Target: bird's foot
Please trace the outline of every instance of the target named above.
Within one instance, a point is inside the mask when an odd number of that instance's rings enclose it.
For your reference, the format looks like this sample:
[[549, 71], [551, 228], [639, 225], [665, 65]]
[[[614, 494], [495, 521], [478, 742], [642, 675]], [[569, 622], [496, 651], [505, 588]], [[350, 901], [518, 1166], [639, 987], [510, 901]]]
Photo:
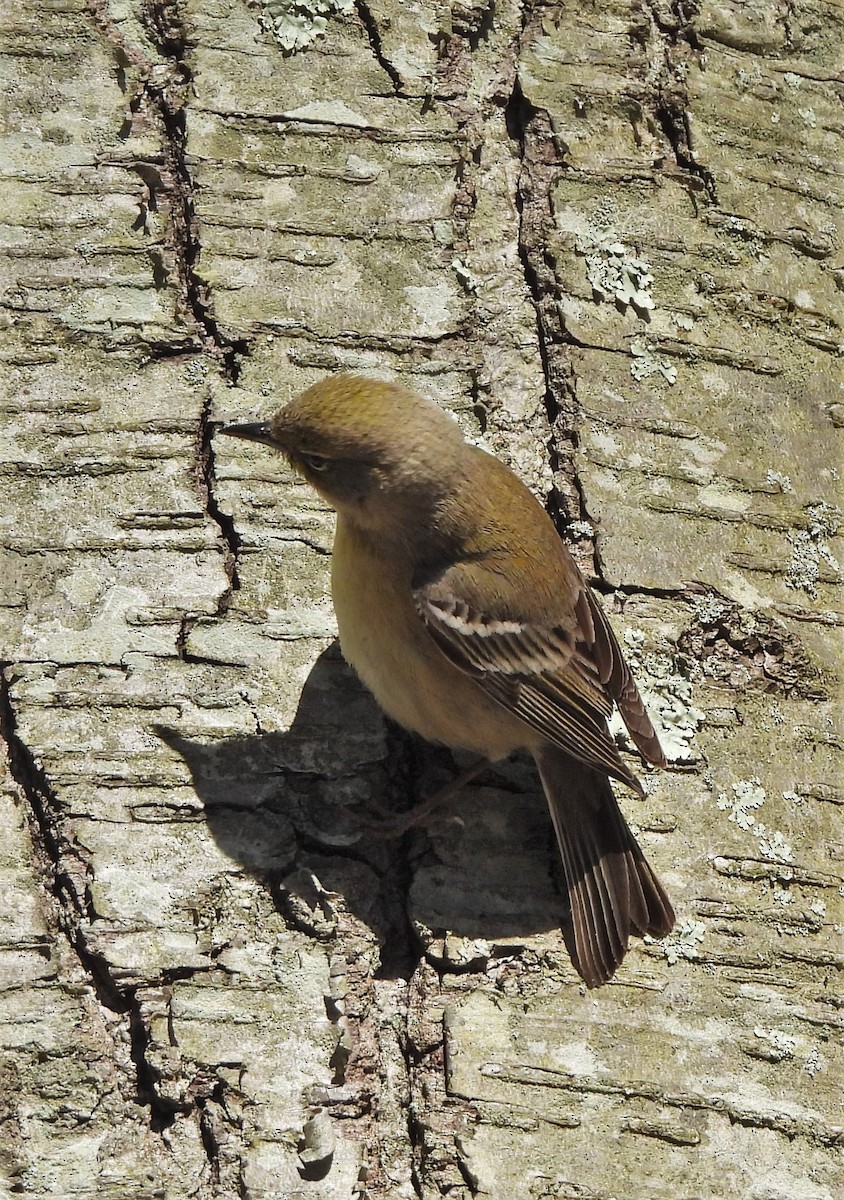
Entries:
[[398, 837], [421, 824], [466, 785], [483, 772], [489, 764], [486, 759], [481, 759], [463, 771], [445, 786], [437, 790], [434, 794], [411, 809], [401, 813], [387, 815], [386, 811], [379, 806], [381, 815], [377, 817], [358, 817], [362, 830], [375, 839], [390, 839]]

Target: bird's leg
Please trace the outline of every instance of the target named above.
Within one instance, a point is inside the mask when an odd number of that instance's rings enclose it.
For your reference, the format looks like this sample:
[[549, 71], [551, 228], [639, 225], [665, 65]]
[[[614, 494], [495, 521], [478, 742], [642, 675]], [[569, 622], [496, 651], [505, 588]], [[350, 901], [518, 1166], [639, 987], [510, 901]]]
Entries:
[[489, 765], [489, 760], [482, 758], [461, 772], [446, 785], [408, 811], [379, 820], [369, 819], [360, 822], [372, 836], [378, 838], [391, 838], [399, 836], [420, 823], [466, 785], [481, 774]]

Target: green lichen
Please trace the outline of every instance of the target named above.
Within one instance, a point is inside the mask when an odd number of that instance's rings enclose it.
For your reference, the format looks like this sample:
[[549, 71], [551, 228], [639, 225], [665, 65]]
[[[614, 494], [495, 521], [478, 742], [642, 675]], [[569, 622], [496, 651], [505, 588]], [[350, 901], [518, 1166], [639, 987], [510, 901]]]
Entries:
[[625, 244], [603, 234], [595, 236], [582, 235], [577, 242], [577, 248], [585, 255], [587, 277], [597, 300], [603, 302], [612, 298], [623, 311], [630, 306], [643, 320], [649, 320], [649, 314], [656, 306], [650, 291], [653, 281], [649, 263], [635, 255]]
[[354, 9], [353, 0], [265, 0], [260, 19], [261, 27], [270, 32], [286, 54], [293, 54], [305, 48], [326, 32], [329, 17], [339, 14], [350, 14]]
[[677, 368], [667, 359], [656, 354], [654, 346], [644, 339], [640, 338], [631, 343], [631, 352], [633, 356], [633, 362], [631, 366], [631, 375], [638, 381], [656, 375], [661, 375], [672, 386], [677, 380]]

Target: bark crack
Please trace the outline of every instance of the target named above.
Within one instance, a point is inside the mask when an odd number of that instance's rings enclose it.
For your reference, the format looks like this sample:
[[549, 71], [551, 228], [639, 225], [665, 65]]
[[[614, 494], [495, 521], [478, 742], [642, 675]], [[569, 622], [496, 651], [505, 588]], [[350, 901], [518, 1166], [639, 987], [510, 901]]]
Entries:
[[379, 29], [375, 18], [368, 5], [362, 0], [356, 0], [355, 7], [359, 18], [364, 28], [374, 56], [378, 64], [384, 71], [390, 80], [396, 96], [401, 96], [403, 92], [403, 82], [400, 73], [384, 53]]
[[[242, 542], [233, 518], [220, 507], [215, 496], [215, 456], [213, 444], [214, 425], [211, 418], [213, 399], [210, 395], [202, 406], [196, 440], [195, 463], [195, 475], [204, 513], [217, 527], [223, 558], [223, 567], [226, 585], [218, 597], [213, 617], [218, 618], [225, 616], [231, 605], [233, 596], [240, 586], [238, 566]], [[190, 634], [199, 619], [198, 615], [187, 612], [183, 616], [176, 640], [176, 648], [180, 658], [187, 662], [207, 661], [189, 654], [188, 646]]]
[[693, 23], [697, 12], [698, 4], [684, 0], [674, 0], [669, 17], [654, 0], [647, 0], [647, 11], [650, 15], [650, 28], [663, 42], [663, 62], [654, 97], [654, 115], [671, 147], [678, 166], [694, 186], [693, 190], [704, 192], [708, 202], [714, 206], [718, 202], [716, 181], [712, 172], [698, 160], [694, 150], [693, 134], [689, 117], [689, 97], [680, 68], [685, 66], [689, 50], [696, 53], [703, 52]]
[[173, 247], [183, 301], [188, 314], [199, 331], [205, 350], [219, 362], [225, 379], [233, 386], [239, 379], [241, 358], [249, 352], [246, 339], [231, 339], [223, 333], [215, 317], [212, 292], [199, 273], [201, 250], [200, 224], [195, 203], [195, 189], [188, 161], [186, 112], [188, 90], [194, 78], [186, 57], [187, 42], [184, 31], [179, 23], [176, 6], [164, 0], [146, 0], [142, 16], [148, 35], [168, 65], [167, 71], [151, 70], [144, 81], [143, 89], [157, 113], [164, 132], [164, 173], [169, 193]]
[[[187, 158], [186, 96], [193, 74], [186, 60], [186, 39], [175, 7], [164, 0], [146, 0], [142, 17], [150, 38], [170, 65], [167, 74], [148, 70], [143, 89], [158, 114], [164, 133], [164, 175], [169, 196], [172, 241], [183, 306], [199, 333], [205, 351], [218, 362], [224, 379], [233, 387], [238, 383], [242, 358], [248, 353], [248, 341], [229, 338], [223, 333], [214, 314], [212, 293], [199, 272], [201, 252], [200, 226], [195, 203], [195, 189]], [[214, 493], [215, 475], [211, 409], [213, 400], [210, 395], [201, 406], [195, 444], [195, 476], [205, 515], [217, 528], [222, 550], [226, 585], [218, 598], [215, 616], [222, 617], [229, 609], [234, 592], [239, 588], [238, 559], [242, 541], [231, 516], [220, 508]], [[188, 638], [199, 617], [186, 612], [177, 635], [176, 648], [181, 659], [192, 661], [187, 649]], [[157, 170], [152, 178], [146, 178], [151, 204], [155, 203], [156, 185], [165, 186]]]
[[68, 837], [59, 816], [60, 802], [43, 768], [19, 734], [17, 718], [12, 699], [12, 663], [0, 661], [0, 736], [6, 743], [10, 772], [27, 802], [32, 839], [42, 862], [41, 877], [48, 882], [53, 901], [50, 910], [56, 930], [73, 952], [100, 1005], [109, 1011], [126, 1019], [129, 1037], [129, 1056], [134, 1068], [133, 1099], [140, 1106], [150, 1106], [150, 1129], [159, 1133], [173, 1122], [176, 1112], [156, 1093], [156, 1072], [145, 1057], [151, 1036], [142, 1017], [134, 989], [122, 990], [112, 976], [110, 966], [104, 957], [93, 950], [86, 939], [83, 926], [98, 919], [90, 891], [90, 867], [82, 852]]
[[[248, 341], [226, 336], [215, 317], [212, 292], [199, 271], [202, 247], [193, 180], [187, 158], [187, 96], [193, 77], [187, 58], [187, 40], [175, 5], [164, 0], [145, 0], [141, 15], [146, 32], [165, 62], [155, 65], [124, 41], [102, 0], [92, 0], [93, 15], [117, 56], [120, 71], [130, 64], [141, 71], [142, 81], [129, 106], [129, 126], [146, 100], [156, 115], [162, 132], [163, 151], [160, 163], [137, 162], [133, 164], [146, 188], [139, 220], [143, 224], [144, 211], [157, 209], [159, 192], [167, 199], [174, 268], [179, 282], [179, 297], [182, 316], [196, 329], [204, 351], [217, 362], [224, 380], [232, 387], [238, 382], [243, 357], [248, 353]], [[238, 562], [241, 540], [232, 518], [221, 509], [214, 494], [215, 473], [211, 411], [213, 400], [209, 395], [201, 407], [195, 443], [195, 474], [205, 516], [217, 527], [223, 555], [226, 584], [217, 601], [216, 616], [224, 616], [239, 585]], [[176, 638], [178, 656], [188, 661], [187, 640], [199, 617], [186, 612]], [[157, 347], [157, 358], [169, 353], [184, 353], [185, 347], [181, 341], [177, 347]]]
[[[45, 867], [44, 876], [48, 881], [54, 903], [51, 908], [57, 927], [80, 958], [87, 974], [96, 980], [100, 971], [84, 959], [86, 948], [79, 929], [80, 922], [92, 919], [95, 915], [88, 885], [89, 867], [81, 852], [63, 837], [58, 818], [59, 803], [43, 768], [19, 734], [11, 695], [13, 663], [0, 661], [0, 735], [6, 743], [11, 776], [18, 785], [27, 801], [34, 844], [38, 847]], [[101, 1001], [112, 1011], [124, 1011], [124, 1005], [110, 978], [106, 977]]]
[[[553, 437], [550, 463], [556, 483], [546, 505], [562, 536], [568, 524], [581, 523], [579, 541], [591, 543], [592, 576], [598, 587], [608, 590], [596, 532], [589, 513], [587, 499], [576, 465], [582, 410], [577, 394], [577, 380], [570, 353], [574, 349], [595, 349], [613, 353], [624, 353], [613, 348], [586, 346], [569, 331], [558, 301], [559, 291], [553, 254], [549, 249], [555, 225], [551, 199], [554, 180], [565, 168], [565, 148], [560, 145], [551, 114], [536, 107], [523, 93], [517, 77], [506, 107], [508, 131], [520, 149], [521, 165], [516, 199], [519, 217], [518, 246], [526, 283], [536, 311], [538, 345], [547, 386], [545, 404]], [[631, 31], [643, 41], [655, 35], [664, 42], [662, 62], [657, 68], [653, 102], [653, 115], [671, 144], [677, 162], [698, 192], [703, 188], [710, 203], [717, 202], [714, 177], [694, 156], [688, 113], [688, 94], [672, 61], [672, 47], [682, 44], [697, 49], [697, 42], [687, 5], [676, 3], [674, 21], [668, 21], [649, 4], [650, 22]], [[521, 45], [532, 36], [537, 15], [529, 10], [522, 30]], [[594, 527], [591, 535], [582, 531], [588, 524]]]
[[552, 126], [548, 115], [535, 108], [524, 95], [517, 78], [506, 107], [507, 129], [520, 148], [521, 166], [516, 200], [519, 219], [518, 248], [527, 287], [536, 311], [538, 347], [546, 381], [545, 405], [553, 440], [551, 465], [555, 478], [554, 490], [548, 501], [548, 508], [558, 527], [586, 519], [586, 504], [574, 461], [579, 442], [577, 431], [580, 415], [574, 373], [565, 349], [576, 344], [564, 324], [556, 300], [557, 287], [553, 262], [547, 248], [553, 224], [550, 197], [553, 176], [561, 169]]

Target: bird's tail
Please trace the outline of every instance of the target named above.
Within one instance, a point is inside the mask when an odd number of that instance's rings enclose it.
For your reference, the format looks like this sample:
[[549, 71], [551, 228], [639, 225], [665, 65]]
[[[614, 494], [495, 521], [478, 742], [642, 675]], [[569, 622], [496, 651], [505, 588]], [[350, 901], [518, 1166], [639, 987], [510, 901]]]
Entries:
[[566, 939], [574, 966], [590, 988], [610, 980], [626, 954], [630, 933], [662, 937], [672, 929], [675, 918], [670, 901], [631, 832], [619, 808], [607, 776], [582, 765], [549, 743], [534, 752], [551, 814], [565, 870], [572, 915], [572, 933]]

